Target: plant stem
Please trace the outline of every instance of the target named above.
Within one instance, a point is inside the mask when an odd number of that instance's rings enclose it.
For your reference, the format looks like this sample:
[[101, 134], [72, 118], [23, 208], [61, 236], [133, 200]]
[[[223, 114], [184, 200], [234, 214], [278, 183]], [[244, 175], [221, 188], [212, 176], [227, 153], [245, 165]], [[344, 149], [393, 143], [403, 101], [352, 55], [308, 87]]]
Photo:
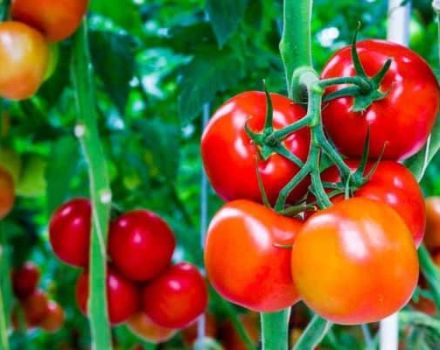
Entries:
[[306, 328], [301, 336], [298, 341], [293, 348], [293, 350], [313, 350], [321, 342], [325, 335], [329, 330], [331, 326], [330, 322], [322, 318], [317, 315], [315, 315]]
[[287, 308], [278, 312], [268, 313], [261, 313], [262, 344], [262, 349], [273, 350], [288, 350], [288, 324], [290, 316], [290, 308]]
[[3, 224], [0, 220], [0, 274], [1, 272], [0, 281], [0, 349], [5, 350], [9, 350], [10, 348], [8, 338], [8, 321], [10, 313], [10, 301], [8, 297], [10, 294], [10, 271], [7, 242], [3, 228]]
[[111, 193], [109, 185], [108, 174], [105, 159], [99, 137], [96, 108], [95, 104], [93, 80], [88, 41], [87, 26], [85, 20], [74, 38], [73, 57], [71, 65], [71, 71], [75, 92], [78, 116], [75, 134], [79, 139], [88, 164], [92, 210], [92, 228], [90, 258], [90, 285], [88, 308], [92, 339], [92, 348], [98, 350], [112, 350], [111, 336], [107, 311], [106, 280], [106, 243], [111, 204]]

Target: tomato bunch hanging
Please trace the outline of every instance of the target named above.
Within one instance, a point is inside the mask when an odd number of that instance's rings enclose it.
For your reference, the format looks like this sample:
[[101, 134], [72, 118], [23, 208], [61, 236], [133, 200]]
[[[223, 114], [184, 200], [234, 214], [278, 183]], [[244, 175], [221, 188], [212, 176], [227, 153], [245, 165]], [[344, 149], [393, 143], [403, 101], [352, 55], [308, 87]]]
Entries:
[[[324, 68], [320, 77], [309, 68], [294, 72], [295, 94], [308, 97], [307, 105], [298, 104], [281, 95], [253, 91], [236, 95], [217, 110], [202, 135], [201, 150], [204, 166], [213, 188], [222, 199], [228, 201], [214, 216], [207, 232], [205, 263], [210, 282], [225, 299], [254, 311], [271, 312], [286, 308], [301, 300], [320, 316], [339, 324], [359, 324], [378, 321], [399, 310], [408, 302], [417, 284], [419, 267], [416, 250], [424, 237], [426, 216], [423, 195], [414, 175], [400, 162], [421, 150], [431, 133], [439, 108], [439, 86], [431, 69], [423, 59], [407, 48], [386, 41], [368, 40], [356, 43], [356, 35], [353, 45], [337, 51]], [[324, 169], [324, 156], [333, 165]], [[409, 98], [416, 103], [407, 105]]]

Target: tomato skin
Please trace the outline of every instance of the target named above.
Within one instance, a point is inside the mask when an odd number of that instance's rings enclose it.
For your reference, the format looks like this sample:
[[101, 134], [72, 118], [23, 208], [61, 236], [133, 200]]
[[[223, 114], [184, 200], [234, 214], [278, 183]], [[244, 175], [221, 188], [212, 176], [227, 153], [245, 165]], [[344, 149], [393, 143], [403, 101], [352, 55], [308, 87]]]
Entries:
[[144, 281], [149, 280], [160, 274], [169, 266], [176, 243], [173, 232], [165, 221], [153, 212], [145, 210], [136, 210], [124, 214], [115, 220], [111, 225], [109, 236], [109, 254], [114, 264], [118, 269], [122, 273], [129, 279], [137, 281]]
[[60, 260], [72, 266], [79, 267], [87, 267], [89, 259], [89, 252], [91, 229], [91, 205], [89, 199], [79, 198], [71, 200], [59, 207], [51, 217], [49, 228], [49, 236], [51, 245], [54, 252]]
[[321, 316], [337, 324], [351, 325], [378, 321], [402, 308], [409, 300], [417, 284], [419, 268], [416, 250], [409, 230], [399, 215], [386, 204], [363, 198], [351, 198], [313, 215], [304, 225], [295, 240], [292, 251], [292, 274], [301, 297], [310, 308]]
[[271, 312], [283, 309], [297, 302], [299, 297], [292, 279], [290, 264], [291, 249], [274, 245], [292, 245], [295, 236], [301, 228], [301, 223], [297, 220], [281, 216], [260, 204], [245, 200], [239, 200], [228, 203], [219, 210], [211, 222], [207, 234], [205, 253], [205, 261], [208, 277], [214, 288], [226, 299], [234, 303], [254, 311], [263, 312]]
[[53, 333], [58, 331], [62, 326], [64, 322], [65, 317], [63, 308], [55, 301], [50, 300], [48, 303], [46, 316], [43, 318], [39, 324], [40, 327], [47, 332]]
[[26, 322], [29, 327], [34, 327], [38, 325], [46, 316], [48, 312], [48, 298], [45, 292], [41, 290], [36, 290], [29, 296], [23, 300], [22, 305], [25, 317]]
[[[140, 295], [138, 288], [134, 283], [128, 280], [111, 267], [108, 267], [106, 283], [107, 285], [108, 310], [109, 318], [111, 325], [116, 325], [126, 321], [139, 310]], [[76, 297], [77, 303], [82, 313], [85, 315], [87, 314], [87, 303], [89, 291], [89, 273], [83, 272], [77, 280], [76, 291]]]
[[28, 98], [35, 94], [37, 90], [43, 81], [48, 62], [49, 54], [48, 46], [44, 38], [39, 32], [28, 26], [19, 22], [8, 21], [0, 23], [0, 60], [2, 63], [2, 69], [0, 72], [0, 96], [14, 100], [20, 100]]
[[[247, 135], [244, 127], [247, 121], [250, 129], [255, 132], [262, 131], [266, 116], [266, 95], [261, 92], [251, 91], [242, 93], [232, 98], [219, 108], [210, 121], [202, 136], [201, 145], [203, 164], [209, 179], [214, 189], [221, 198], [228, 201], [239, 199], [247, 199], [261, 203], [261, 195], [258, 185], [256, 172], [258, 152], [256, 147]], [[299, 167], [280, 155], [274, 154], [266, 161], [259, 161], [258, 166], [269, 200], [274, 203], [280, 191], [299, 170]], [[283, 96], [276, 94], [271, 94], [274, 111], [274, 129], [280, 129], [302, 118], [305, 114], [304, 109]], [[295, 133], [285, 140], [284, 145], [303, 162], [307, 159], [310, 140], [310, 131], [306, 128]], [[303, 196], [307, 190], [308, 180], [304, 180], [291, 194], [290, 199], [295, 200]]]
[[[389, 92], [384, 99], [375, 102], [363, 112], [356, 112], [352, 111], [353, 97], [338, 98], [324, 105], [323, 110], [323, 121], [325, 129], [337, 147], [344, 155], [355, 158], [361, 156], [369, 127], [370, 130], [370, 148], [369, 157], [375, 159], [379, 157], [385, 144], [384, 159], [400, 160], [405, 159], [418, 152], [425, 143], [435, 122], [439, 106], [439, 93], [437, 80], [428, 64], [419, 56], [408, 48], [389, 42], [377, 40], [366, 40], [358, 42], [357, 46], [360, 59], [368, 76], [372, 76], [378, 72], [387, 59], [391, 58], [393, 62], [380, 87], [381, 92]], [[354, 76], [355, 73], [349, 46], [336, 52], [324, 68], [322, 75], [323, 79], [345, 76]], [[345, 86], [331, 87], [327, 92], [333, 92]]]
[[12, 284], [12, 288], [15, 296], [22, 299], [26, 298], [33, 294], [37, 287], [40, 278], [40, 274], [39, 270], [37, 266], [31, 262], [26, 262], [23, 266], [18, 269], [14, 269], [11, 274]]
[[88, 0], [13, 0], [11, 4], [11, 15], [13, 19], [27, 24], [43, 33], [49, 42], [55, 42], [63, 40], [72, 35], [80, 25], [81, 21], [87, 10]]
[[7, 216], [12, 209], [15, 201], [15, 188], [13, 179], [9, 172], [4, 169], [5, 168], [0, 167], [0, 220]]
[[[380, 162], [370, 180], [355, 192], [354, 197], [361, 197], [385, 203], [395, 209], [405, 222], [413, 236], [416, 247], [420, 246], [424, 235], [425, 230], [426, 214], [423, 194], [416, 179], [409, 170], [399, 163], [391, 161]], [[331, 167], [320, 174], [323, 181], [335, 183], [340, 181], [339, 173], [336, 167]], [[359, 161], [349, 160], [347, 164], [353, 172], [359, 167]], [[374, 166], [374, 163], [368, 163], [364, 175], [367, 175]], [[343, 200], [343, 195], [332, 199], [333, 202]]]
[[196, 267], [188, 263], [179, 263], [169, 268], [145, 287], [142, 292], [142, 296], [143, 310], [151, 320], [162, 327], [173, 328], [184, 328], [196, 320], [206, 309], [208, 298], [208, 294], [206, 284], [202, 276]]
[[177, 330], [160, 326], [153, 322], [144, 312], [139, 312], [134, 315], [127, 321], [127, 325], [129, 329], [139, 337], [146, 341], [157, 344], [168, 340], [172, 338], [177, 332]]
[[430, 197], [425, 200], [426, 210], [426, 218], [427, 216], [425, 235], [424, 242], [427, 248], [431, 251], [437, 251], [440, 247], [440, 197]]

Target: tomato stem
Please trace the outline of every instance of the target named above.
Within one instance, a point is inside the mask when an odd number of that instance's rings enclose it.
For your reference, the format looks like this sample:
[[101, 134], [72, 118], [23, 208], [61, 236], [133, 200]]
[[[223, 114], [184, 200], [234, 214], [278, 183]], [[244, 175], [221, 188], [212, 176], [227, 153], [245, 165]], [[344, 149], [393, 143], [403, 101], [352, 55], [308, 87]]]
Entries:
[[290, 316], [290, 308], [287, 308], [278, 312], [268, 313], [261, 313], [262, 342], [262, 349], [271, 350], [288, 350], [288, 324]]
[[298, 341], [293, 348], [293, 350], [309, 350], [314, 349], [321, 342], [325, 335], [329, 330], [332, 324], [328, 321], [324, 319], [317, 315], [315, 315], [306, 328], [301, 336]]

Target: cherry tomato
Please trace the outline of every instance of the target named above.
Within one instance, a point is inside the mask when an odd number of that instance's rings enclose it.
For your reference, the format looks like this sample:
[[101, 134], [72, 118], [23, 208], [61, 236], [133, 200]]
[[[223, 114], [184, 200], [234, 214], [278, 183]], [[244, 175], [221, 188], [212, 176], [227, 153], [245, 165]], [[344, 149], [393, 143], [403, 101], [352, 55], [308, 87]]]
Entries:
[[47, 332], [53, 333], [58, 331], [62, 326], [64, 322], [65, 317], [63, 308], [56, 302], [51, 300], [47, 305], [47, 313], [45, 317], [41, 321], [39, 324], [40, 327]]
[[[117, 325], [126, 321], [139, 310], [139, 306], [140, 296], [138, 288], [135, 284], [128, 280], [112, 268], [108, 268], [106, 283], [107, 285], [108, 310], [110, 322], [113, 325]], [[87, 303], [89, 291], [89, 273], [83, 272], [78, 279], [76, 289], [76, 299], [79, 307], [83, 314], [87, 314]]]
[[359, 324], [378, 321], [402, 308], [409, 300], [417, 284], [419, 268], [416, 250], [408, 228], [400, 216], [389, 205], [363, 198], [351, 198], [313, 215], [304, 225], [295, 240], [292, 251], [292, 274], [301, 297], [310, 308], [321, 316], [335, 323], [342, 324]]
[[89, 259], [89, 250], [91, 230], [91, 205], [88, 199], [79, 198], [69, 201], [58, 208], [52, 216], [49, 227], [49, 236], [51, 245], [54, 252], [60, 260], [70, 265], [78, 267], [86, 267]]
[[152, 321], [163, 327], [172, 328], [184, 328], [193, 322], [204, 312], [207, 305], [208, 294], [206, 285], [204, 280], [197, 268], [188, 263], [179, 263], [169, 268], [162, 274], [148, 284], [147, 284], [142, 293], [143, 311], [150, 317]]
[[288, 307], [298, 301], [299, 297], [292, 279], [290, 263], [291, 249], [287, 246], [292, 245], [295, 236], [301, 228], [301, 223], [297, 220], [281, 216], [260, 204], [245, 200], [237, 200], [226, 204], [214, 217], [208, 229], [205, 253], [205, 264], [210, 282], [214, 287], [225, 299], [254, 311], [265, 312], [275, 311]]
[[45, 318], [48, 312], [48, 298], [45, 292], [41, 290], [35, 290], [32, 294], [22, 301], [22, 305], [25, 317], [26, 322], [29, 327], [33, 327], [39, 325], [41, 321]]
[[[182, 337], [185, 344], [186, 345], [191, 348], [197, 340], [198, 334], [198, 323], [195, 323], [190, 326], [182, 331]], [[215, 340], [216, 336], [217, 328], [216, 320], [213, 314], [207, 313], [205, 316], [205, 328], [204, 326], [205, 337], [209, 337]]]
[[[387, 204], [397, 211], [407, 225], [412, 234], [417, 247], [421, 244], [424, 235], [426, 218], [424, 198], [417, 181], [410, 171], [400, 164], [392, 161], [381, 161], [370, 180], [355, 192], [354, 197], [361, 197], [382, 202]], [[339, 173], [336, 167], [332, 167], [321, 173], [322, 180], [328, 182], [335, 183], [340, 181]], [[353, 171], [357, 169], [359, 165], [359, 161], [348, 161], [347, 163]], [[364, 174], [367, 175], [374, 166], [374, 163], [369, 163]], [[343, 200], [343, 195], [334, 198], [333, 201]]]
[[11, 15], [13, 19], [27, 24], [43, 33], [50, 42], [55, 42], [65, 39], [73, 34], [79, 26], [83, 17], [86, 13], [88, 2], [87, 0], [13, 0], [11, 6]]
[[[220, 327], [220, 334], [219, 338], [222, 345], [224, 346], [225, 350], [247, 350], [248, 348], [235, 328], [230, 320], [228, 320]], [[259, 338], [260, 330], [259, 321], [259, 317], [257, 313], [250, 312], [239, 316], [240, 321], [252, 341], [257, 345]]]
[[129, 279], [139, 281], [145, 281], [154, 278], [168, 267], [176, 244], [174, 235], [167, 223], [156, 214], [146, 210], [137, 210], [126, 213], [115, 220], [111, 225], [109, 236], [109, 253], [113, 263], [118, 269], [122, 273]]
[[49, 55], [48, 46], [44, 38], [39, 32], [23, 23], [8, 21], [0, 23], [0, 60], [2, 63], [2, 68], [0, 72], [0, 96], [14, 100], [19, 100], [28, 98], [35, 94], [37, 90], [43, 81], [47, 66]]
[[130, 330], [139, 337], [146, 341], [157, 344], [166, 341], [170, 339], [177, 333], [177, 329], [168, 328], [160, 326], [152, 321], [145, 313], [139, 312], [133, 316], [127, 321], [127, 325]]
[[14, 182], [12, 177], [9, 172], [7, 172], [4, 168], [0, 167], [0, 220], [7, 216], [12, 209], [15, 201], [15, 193]]
[[31, 262], [26, 262], [23, 266], [18, 269], [14, 269], [11, 274], [12, 282], [12, 288], [14, 293], [18, 298], [23, 299], [29, 297], [36, 289], [40, 278], [40, 274], [39, 270], [37, 266]]
[[426, 199], [425, 203], [426, 207], [426, 219], [427, 217], [424, 242], [427, 248], [432, 251], [438, 250], [440, 247], [440, 197], [431, 197]]
[[[238, 199], [247, 199], [261, 203], [261, 195], [257, 179], [257, 164], [269, 200], [274, 203], [280, 191], [299, 170], [298, 166], [278, 154], [271, 155], [267, 161], [258, 160], [258, 149], [248, 136], [244, 128], [247, 121], [250, 129], [257, 133], [262, 131], [266, 118], [266, 95], [261, 92], [252, 91], [240, 94], [232, 98], [217, 110], [203, 134], [201, 144], [201, 149], [204, 167], [214, 189], [221, 198], [227, 201]], [[283, 96], [276, 94], [271, 94], [273, 104], [274, 128], [280, 129], [302, 118], [305, 114], [304, 109]], [[288, 137], [283, 143], [287, 149], [303, 161], [307, 159], [309, 149], [310, 137], [308, 129], [303, 129]], [[290, 199], [295, 200], [301, 197], [305, 194], [309, 182], [304, 180], [291, 194]]]
[[[363, 112], [353, 112], [353, 97], [342, 97], [325, 104], [323, 108], [323, 121], [325, 129], [335, 144], [342, 153], [350, 157], [361, 157], [368, 129], [371, 135], [369, 154], [370, 158], [379, 158], [385, 145], [384, 158], [396, 160], [405, 159], [418, 152], [425, 143], [432, 129], [437, 115], [439, 104], [439, 92], [436, 78], [428, 64], [414, 52], [407, 48], [394, 43], [377, 40], [365, 40], [357, 44], [359, 57], [368, 76], [372, 76], [379, 72], [387, 59], [392, 58], [391, 66], [380, 86], [381, 92], [386, 93], [386, 97], [376, 101]], [[345, 76], [354, 76], [355, 72], [352, 60], [350, 46], [336, 52], [324, 68], [322, 75], [323, 79]], [[328, 88], [327, 92], [333, 92], [345, 86]]]

